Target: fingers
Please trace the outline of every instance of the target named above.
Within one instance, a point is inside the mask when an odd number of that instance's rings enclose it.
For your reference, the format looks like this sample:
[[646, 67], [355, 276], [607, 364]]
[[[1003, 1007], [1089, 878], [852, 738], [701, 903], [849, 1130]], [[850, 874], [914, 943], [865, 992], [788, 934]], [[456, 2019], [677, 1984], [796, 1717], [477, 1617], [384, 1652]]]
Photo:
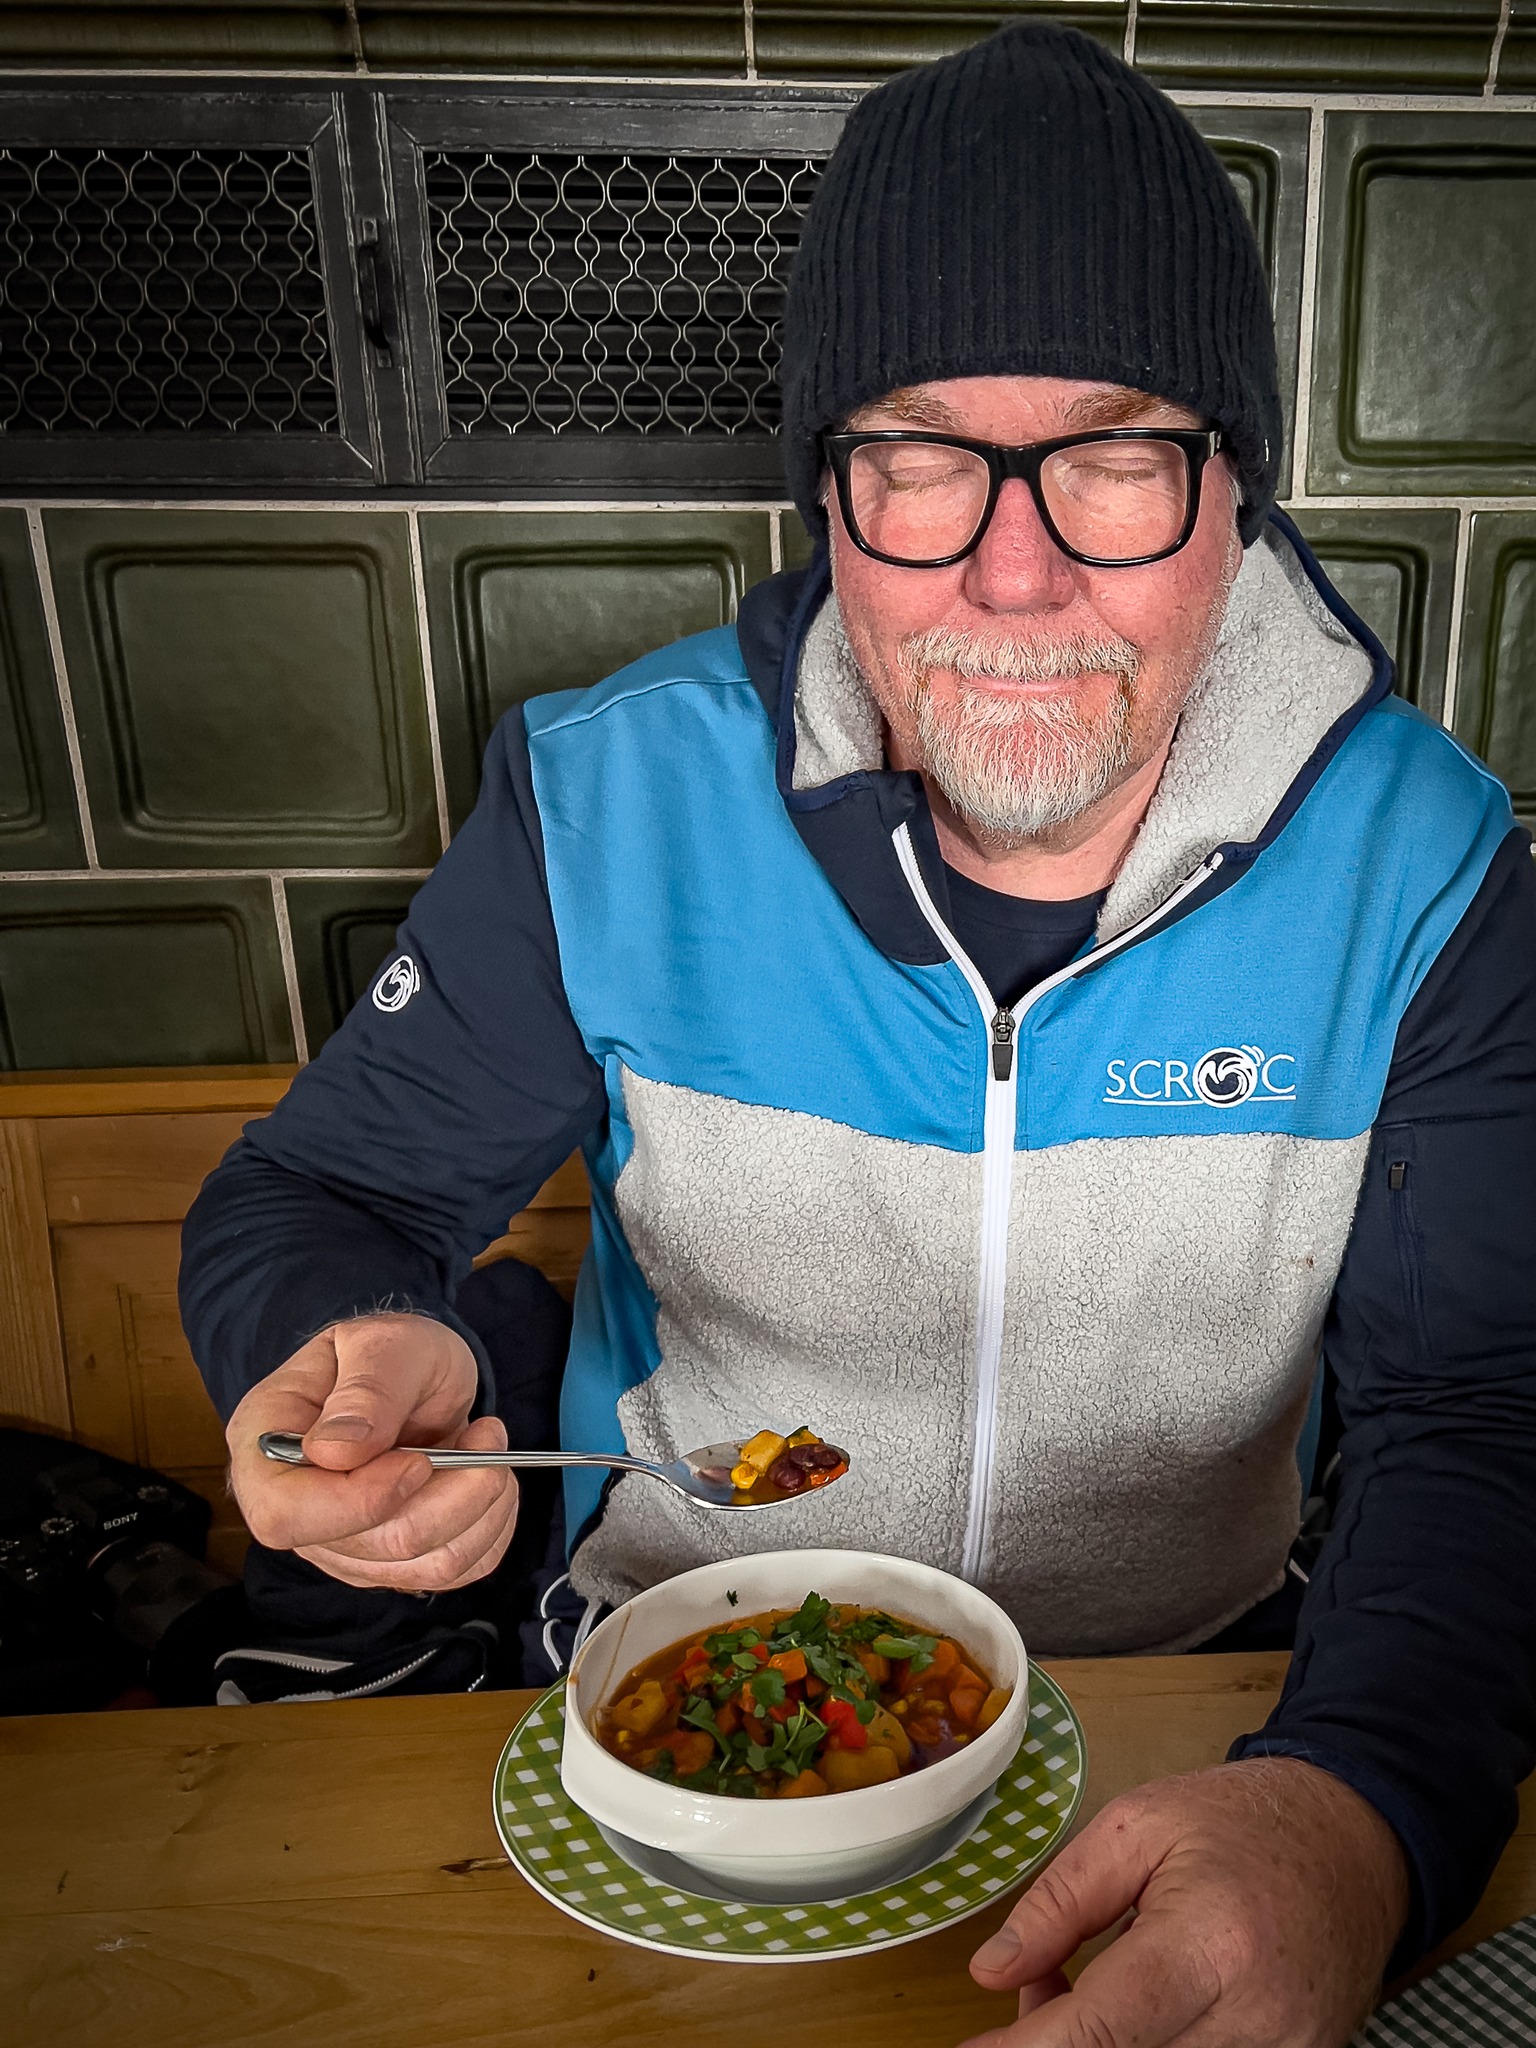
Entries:
[[[428, 1468], [431, 1477], [389, 1518], [331, 1542], [327, 1547], [356, 1561], [386, 1564], [416, 1562], [451, 1544], [500, 1508], [515, 1511], [517, 1488], [514, 1473], [505, 1469], [435, 1470]], [[505, 1449], [507, 1433], [497, 1417], [485, 1417], [458, 1433], [457, 1447], [468, 1449]]]
[[1019, 2016], [1023, 2018], [1051, 2001], [1070, 1992], [1071, 1985], [1064, 1971], [1057, 1970], [1034, 1982], [1020, 1987], [1018, 1994]]
[[989, 1990], [1028, 1986], [1062, 1968], [1084, 1941], [1108, 1928], [1135, 1904], [1155, 1864], [1160, 1844], [1152, 1845], [1128, 1801], [1116, 1801], [1058, 1855], [1015, 1907], [1004, 1926], [974, 1954], [970, 1965], [972, 1976]]
[[246, 1522], [256, 1540], [271, 1549], [298, 1549], [311, 1544], [340, 1542], [390, 1524], [433, 1479], [433, 1470], [424, 1458], [403, 1451], [385, 1453], [357, 1471], [333, 1473], [314, 1469], [269, 1465], [267, 1471], [236, 1473], [235, 1490]]
[[299, 1552], [332, 1576], [359, 1587], [384, 1587], [404, 1591], [443, 1593], [488, 1575], [499, 1563], [514, 1533], [516, 1520], [516, 1494], [509, 1500], [499, 1500], [482, 1518], [424, 1556], [398, 1562], [376, 1563], [355, 1558], [325, 1547], [307, 1548]]
[[[1018, 1994], [1018, 2012], [1021, 2019], [1052, 2000], [1070, 1992], [1070, 1982], [1063, 1972], [1056, 1971], [1032, 1984], [1021, 1987]], [[1015, 2039], [1015, 2029], [1011, 2026], [990, 2030], [961, 2044], [961, 2048], [1010, 2048]]]
[[[500, 1561], [515, 1531], [518, 1501], [515, 1475], [509, 1470], [437, 1472], [396, 1518], [349, 1541], [305, 1548], [300, 1553], [332, 1576], [354, 1585], [436, 1593], [446, 1591], [488, 1575]], [[506, 1448], [506, 1430], [498, 1417], [483, 1417], [455, 1434], [454, 1448], [499, 1450]]]
[[378, 1565], [357, 1561], [321, 1547], [302, 1549], [297, 1553], [339, 1581], [361, 1588], [433, 1594], [446, 1593], [490, 1575], [500, 1562], [514, 1533], [515, 1515], [491, 1515], [473, 1529], [427, 1557], [402, 1564]]
[[1196, 1944], [1180, 1931], [1175, 1917], [1143, 1914], [1128, 1931], [1086, 1966], [1069, 1992], [1050, 1999], [1001, 2035], [1008, 2048], [1162, 2048], [1181, 2041], [1217, 2002], [1221, 1985]]

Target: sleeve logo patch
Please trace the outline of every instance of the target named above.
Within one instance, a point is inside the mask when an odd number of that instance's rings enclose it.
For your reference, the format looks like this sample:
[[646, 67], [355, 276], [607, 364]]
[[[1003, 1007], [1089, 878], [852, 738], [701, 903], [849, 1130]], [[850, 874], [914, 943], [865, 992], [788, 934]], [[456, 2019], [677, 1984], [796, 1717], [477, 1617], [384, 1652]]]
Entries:
[[372, 1002], [377, 1009], [385, 1013], [394, 1013], [403, 1009], [420, 988], [420, 973], [414, 960], [407, 954], [401, 954], [387, 966], [372, 990]]
[[1132, 1107], [1206, 1106], [1221, 1109], [1252, 1103], [1294, 1102], [1297, 1097], [1294, 1056], [1283, 1053], [1267, 1054], [1258, 1046], [1215, 1047], [1191, 1062], [1169, 1058], [1113, 1059], [1107, 1063], [1104, 1103]]

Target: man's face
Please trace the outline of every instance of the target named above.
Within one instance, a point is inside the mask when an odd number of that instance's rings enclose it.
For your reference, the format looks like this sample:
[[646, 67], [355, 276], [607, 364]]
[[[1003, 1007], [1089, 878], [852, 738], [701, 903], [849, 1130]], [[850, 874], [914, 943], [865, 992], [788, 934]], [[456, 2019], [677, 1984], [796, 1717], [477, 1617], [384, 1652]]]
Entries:
[[[1005, 481], [989, 526], [974, 554], [949, 568], [892, 567], [863, 554], [848, 537], [834, 490], [828, 496], [834, 582], [852, 650], [885, 716], [893, 765], [922, 768], [968, 836], [985, 846], [1004, 848], [1060, 837], [1165, 748], [1182, 706], [1209, 659], [1241, 553], [1231, 464], [1220, 456], [1205, 468], [1198, 520], [1185, 548], [1161, 561], [1137, 568], [1090, 568], [1074, 562], [1051, 540], [1023, 480]], [[1020, 446], [1105, 427], [1198, 427], [1205, 423], [1181, 408], [1117, 387], [1051, 378], [990, 377], [942, 381], [906, 389], [859, 411], [847, 425], [856, 431], [929, 430]]]

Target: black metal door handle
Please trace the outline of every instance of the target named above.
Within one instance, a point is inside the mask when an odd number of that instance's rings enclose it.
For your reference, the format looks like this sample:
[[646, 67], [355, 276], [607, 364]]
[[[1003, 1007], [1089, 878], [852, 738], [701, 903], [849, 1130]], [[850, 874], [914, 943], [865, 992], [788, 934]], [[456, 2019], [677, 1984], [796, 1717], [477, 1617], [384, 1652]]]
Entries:
[[365, 219], [359, 222], [359, 238], [356, 251], [359, 298], [364, 334], [382, 362], [391, 360], [393, 346], [394, 308], [389, 265], [376, 220]]

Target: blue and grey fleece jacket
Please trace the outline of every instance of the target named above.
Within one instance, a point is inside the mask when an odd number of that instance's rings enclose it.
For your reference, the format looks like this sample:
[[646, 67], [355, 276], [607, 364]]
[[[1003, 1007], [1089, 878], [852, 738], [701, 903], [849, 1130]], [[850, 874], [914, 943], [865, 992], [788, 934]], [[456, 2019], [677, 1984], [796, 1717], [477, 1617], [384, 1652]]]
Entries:
[[1233, 1752], [1310, 1758], [1374, 1801], [1406, 1844], [1417, 1892], [1406, 1957], [1467, 1914], [1510, 1830], [1536, 1727], [1536, 874], [1502, 786], [1440, 729], [1390, 695], [1390, 662], [1278, 514], [1243, 560], [1209, 674], [1188, 703], [1154, 801], [1083, 953], [1002, 1012], [949, 930], [943, 865], [919, 777], [891, 771], [821, 563], [750, 592], [738, 625], [679, 642], [589, 690], [537, 698], [497, 726], [478, 807], [414, 902], [390, 965], [272, 1115], [247, 1129], [196, 1202], [184, 1232], [183, 1319], [211, 1392], [223, 1411], [318, 1328], [385, 1303], [456, 1322], [453, 1295], [474, 1254], [577, 1145], [592, 1180], [593, 1242], [578, 1285], [562, 1422], [566, 1442], [666, 1458], [760, 1422], [811, 1423], [854, 1455], [850, 1479], [769, 1523], [698, 1515], [645, 1481], [570, 1484], [571, 1576], [583, 1594], [613, 1602], [687, 1567], [771, 1542], [887, 1549], [966, 1575], [1003, 1601], [1038, 1655], [1176, 1650], [1205, 1640], [1280, 1585], [1299, 1520], [1297, 1446], [1324, 1355], [1344, 1416], [1342, 1495], [1277, 1711]]

